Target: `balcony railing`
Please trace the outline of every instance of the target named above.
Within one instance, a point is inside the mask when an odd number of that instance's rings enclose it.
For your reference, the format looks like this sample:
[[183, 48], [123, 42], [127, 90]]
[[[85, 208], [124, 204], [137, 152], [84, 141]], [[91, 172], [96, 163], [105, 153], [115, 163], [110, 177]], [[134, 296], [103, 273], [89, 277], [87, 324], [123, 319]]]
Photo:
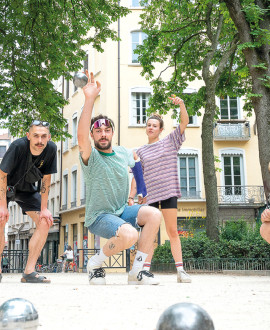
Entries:
[[265, 199], [263, 186], [219, 186], [217, 187], [218, 193], [218, 202], [221, 204], [247, 204], [251, 205], [258, 204], [264, 205], [265, 203]]
[[181, 190], [182, 197], [180, 198], [185, 199], [200, 199], [201, 197], [201, 191], [187, 191]]
[[214, 130], [214, 140], [227, 140], [232, 141], [239, 140], [246, 141], [250, 139], [250, 124], [248, 121], [234, 120], [232, 121], [223, 121], [215, 123]]

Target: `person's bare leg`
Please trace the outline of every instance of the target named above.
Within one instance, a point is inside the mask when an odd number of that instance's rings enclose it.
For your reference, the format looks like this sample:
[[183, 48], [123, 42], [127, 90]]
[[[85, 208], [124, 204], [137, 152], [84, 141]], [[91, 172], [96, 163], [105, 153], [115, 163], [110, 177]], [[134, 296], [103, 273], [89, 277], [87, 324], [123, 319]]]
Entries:
[[103, 251], [106, 256], [111, 256], [131, 247], [138, 239], [138, 233], [136, 229], [134, 228], [129, 224], [123, 224], [118, 230], [115, 236], [108, 240], [106, 244], [103, 247]]
[[[182, 255], [181, 242], [178, 234], [177, 227], [177, 209], [162, 209], [162, 212], [165, 223], [167, 233], [169, 237], [170, 241], [171, 249], [174, 260], [178, 262], [182, 262]], [[154, 251], [154, 246], [153, 246], [145, 262], [151, 263]]]
[[2, 255], [4, 249], [5, 243], [5, 237], [4, 235], [5, 223], [1, 222], [0, 227], [0, 273], [2, 273], [1, 265]]
[[33, 220], [35, 222], [36, 226], [34, 233], [29, 242], [29, 254], [27, 262], [24, 273], [29, 274], [35, 271], [35, 266], [42, 249], [44, 246], [47, 239], [48, 234], [50, 226], [49, 226], [47, 221], [44, 219], [39, 220], [39, 212], [33, 211], [29, 211], [31, 212], [26, 212]]
[[149, 206], [142, 206], [139, 211], [138, 213], [138, 217], [137, 221], [139, 225], [143, 227], [141, 233], [138, 243], [138, 250], [144, 253], [149, 254], [153, 250], [153, 246], [156, 236], [158, 232], [161, 220], [161, 212], [157, 209], [153, 207]]
[[182, 254], [181, 243], [177, 229], [177, 209], [162, 209], [162, 213], [164, 218], [166, 229], [168, 235], [170, 240], [171, 250], [175, 262], [182, 262]]

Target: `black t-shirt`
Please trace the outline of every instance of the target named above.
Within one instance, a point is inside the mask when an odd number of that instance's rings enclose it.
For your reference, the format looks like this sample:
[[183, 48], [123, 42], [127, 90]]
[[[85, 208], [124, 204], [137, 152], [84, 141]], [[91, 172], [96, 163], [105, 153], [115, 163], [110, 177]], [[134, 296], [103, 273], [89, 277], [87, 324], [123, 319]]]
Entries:
[[49, 141], [46, 147], [39, 156], [33, 156], [30, 151], [30, 143], [26, 136], [12, 142], [4, 156], [0, 165], [0, 169], [4, 172], [8, 174], [7, 179], [7, 184], [11, 186], [16, 185], [16, 191], [27, 192], [34, 192], [38, 191], [38, 186], [34, 182], [39, 182], [41, 177], [44, 175], [52, 174], [57, 172], [57, 146], [51, 141]]

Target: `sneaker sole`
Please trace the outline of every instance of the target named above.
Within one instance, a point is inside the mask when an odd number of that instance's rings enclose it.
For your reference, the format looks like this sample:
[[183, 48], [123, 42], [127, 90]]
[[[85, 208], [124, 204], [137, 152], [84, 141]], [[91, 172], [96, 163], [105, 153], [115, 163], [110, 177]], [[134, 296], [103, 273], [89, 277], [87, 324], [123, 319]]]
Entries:
[[178, 283], [191, 283], [192, 281], [190, 279], [186, 280], [182, 280], [178, 279], [177, 282]]
[[130, 281], [129, 280], [128, 285], [159, 285], [159, 282], [155, 283], [142, 283], [135, 281]]

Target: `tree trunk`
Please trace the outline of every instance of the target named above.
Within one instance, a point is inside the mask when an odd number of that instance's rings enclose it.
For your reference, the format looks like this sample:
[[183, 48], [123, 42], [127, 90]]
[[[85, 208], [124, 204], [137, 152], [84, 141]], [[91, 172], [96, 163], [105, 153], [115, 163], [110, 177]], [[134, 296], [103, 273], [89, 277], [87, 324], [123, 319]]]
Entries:
[[205, 112], [203, 117], [202, 128], [202, 149], [203, 171], [205, 189], [206, 199], [206, 233], [209, 238], [217, 241], [219, 236], [218, 226], [218, 215], [219, 211], [218, 206], [217, 183], [214, 159], [213, 138], [213, 125], [216, 106], [215, 101], [215, 88], [213, 78], [209, 78], [209, 80], [206, 84], [206, 103]]
[[[268, 170], [268, 165], [270, 162], [270, 96], [269, 79], [268, 82], [268, 88], [265, 84], [265, 78], [270, 76], [270, 60], [269, 55], [270, 45], [266, 43], [256, 48], [245, 48], [243, 51], [252, 79], [252, 87], [253, 93], [263, 95], [260, 97], [254, 97], [252, 100], [256, 117], [257, 125], [259, 150], [259, 154], [262, 178], [265, 192], [266, 198], [270, 198], [270, 173]], [[239, 0], [225, 0], [228, 9], [231, 17], [239, 33], [239, 37], [242, 44], [247, 42], [252, 43], [254, 42], [253, 35], [251, 34], [250, 25], [243, 11]], [[263, 18], [259, 23], [261, 28], [269, 30], [270, 22], [269, 14], [265, 14]], [[269, 4], [268, 1], [265, 1], [255, 1], [256, 5], [260, 7], [266, 11]], [[264, 64], [266, 69], [255, 67], [260, 64]]]

